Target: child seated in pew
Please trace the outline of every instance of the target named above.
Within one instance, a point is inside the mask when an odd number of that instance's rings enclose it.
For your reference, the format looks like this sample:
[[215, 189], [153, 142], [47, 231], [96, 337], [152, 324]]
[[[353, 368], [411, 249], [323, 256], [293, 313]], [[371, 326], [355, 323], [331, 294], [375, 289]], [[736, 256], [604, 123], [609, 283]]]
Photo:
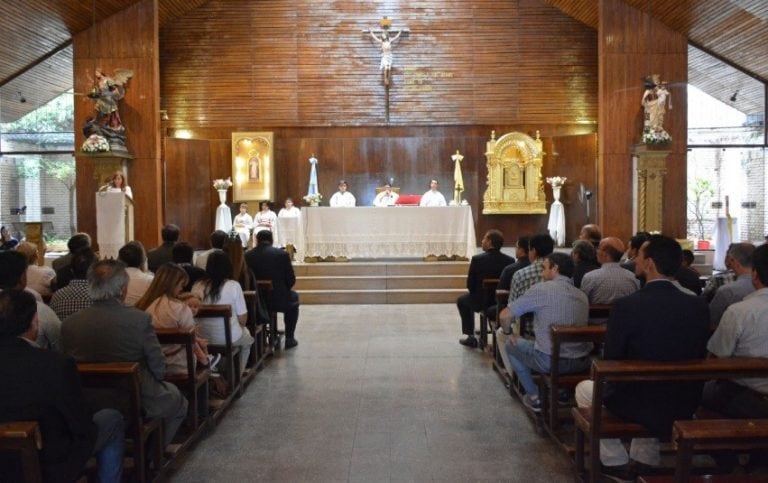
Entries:
[[[159, 268], [150, 286], [144, 296], [137, 302], [136, 307], [151, 314], [154, 328], [188, 329], [196, 326], [194, 316], [200, 304], [198, 298], [190, 294], [197, 302], [197, 308], [193, 311], [187, 301], [181, 299], [182, 291], [188, 282], [188, 276], [184, 269], [173, 263], [166, 263]], [[168, 374], [187, 373], [186, 355], [181, 345], [169, 345], [163, 347]], [[213, 371], [221, 355], [215, 356], [208, 354], [207, 347], [208, 341], [202, 337], [196, 336], [196, 342], [193, 346], [194, 354], [197, 363], [203, 366], [209, 366]]]

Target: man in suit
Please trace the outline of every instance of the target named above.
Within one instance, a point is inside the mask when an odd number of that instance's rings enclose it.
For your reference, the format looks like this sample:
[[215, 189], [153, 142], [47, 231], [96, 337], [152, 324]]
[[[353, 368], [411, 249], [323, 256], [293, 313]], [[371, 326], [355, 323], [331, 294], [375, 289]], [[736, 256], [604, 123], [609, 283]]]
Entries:
[[291, 289], [295, 283], [295, 274], [288, 253], [272, 246], [273, 240], [272, 231], [262, 230], [256, 234], [257, 246], [245, 253], [245, 260], [247, 265], [253, 272], [257, 280], [271, 280], [273, 285], [272, 299], [267, 306], [272, 310], [283, 313], [285, 322], [285, 348], [289, 349], [297, 346], [298, 342], [294, 336], [299, 314], [299, 301], [298, 294]]
[[80, 362], [138, 362], [141, 366], [141, 382], [140, 387], [143, 409], [148, 417], [163, 419], [165, 445], [171, 442], [186, 415], [188, 403], [176, 386], [165, 382], [165, 359], [153, 328], [151, 316], [143, 311], [123, 305], [123, 300], [127, 292], [128, 278], [124, 263], [113, 260], [102, 260], [93, 265], [88, 273], [89, 292], [93, 305], [74, 314], [66, 319], [62, 325], [62, 343], [65, 352]]
[[[682, 263], [682, 249], [674, 239], [660, 235], [652, 235], [637, 254], [636, 265], [645, 274], [646, 284], [640, 291], [614, 301], [608, 322], [603, 358], [610, 360], [678, 361], [704, 358], [709, 334], [709, 317], [708, 308], [704, 299], [682, 293], [671, 281]], [[663, 382], [653, 383], [614, 384], [606, 388], [605, 406], [614, 414], [625, 420], [641, 424], [657, 437], [633, 439], [629, 457], [619, 440], [601, 440], [600, 447], [603, 472], [607, 476], [633, 480], [635, 469], [642, 465], [659, 465], [658, 438], [669, 438], [674, 420], [689, 419], [700, 403], [702, 383]], [[576, 402], [581, 407], [589, 407], [592, 399], [592, 381], [583, 381], [576, 387]], [[634, 461], [630, 466], [630, 456]]]
[[466, 283], [469, 293], [459, 296], [456, 303], [461, 318], [462, 326], [462, 331], [467, 337], [458, 341], [463, 345], [474, 348], [478, 346], [478, 342], [474, 335], [474, 314], [487, 308], [483, 300], [483, 279], [498, 279], [503, 269], [514, 262], [514, 258], [500, 252], [504, 241], [502, 231], [492, 229], [485, 233], [481, 243], [483, 252], [472, 257]]
[[[0, 293], [0, 377], [4, 382], [0, 387], [0, 422], [21, 421], [38, 421], [44, 443], [39, 455], [44, 481], [74, 481], [90, 457], [95, 454], [98, 461], [100, 482], [120, 482], [122, 471], [124, 424], [122, 415], [114, 409], [103, 409], [91, 417], [87, 412], [83, 400], [78, 372], [73, 359], [56, 352], [39, 348], [35, 342], [38, 328], [37, 305], [33, 296], [25, 291], [10, 290]], [[0, 458], [0, 481], [21, 481], [12, 462]]]
[[163, 242], [161, 245], [151, 250], [147, 254], [148, 270], [154, 273], [162, 264], [173, 261], [172, 251], [174, 244], [178, 241], [180, 234], [180, 228], [174, 224], [166, 224], [161, 231], [161, 235]]

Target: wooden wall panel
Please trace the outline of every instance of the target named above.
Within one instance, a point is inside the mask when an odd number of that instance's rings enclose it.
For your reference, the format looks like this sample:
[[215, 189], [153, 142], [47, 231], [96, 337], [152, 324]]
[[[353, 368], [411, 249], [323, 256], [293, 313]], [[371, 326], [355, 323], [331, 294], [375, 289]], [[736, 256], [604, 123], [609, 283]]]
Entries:
[[643, 124], [643, 110], [640, 104], [644, 89], [643, 80], [647, 75], [658, 74], [668, 82], [674, 107], [666, 113], [664, 124], [674, 141], [669, 148], [673, 153], [667, 158], [668, 170], [664, 186], [664, 233], [682, 239], [686, 234], [686, 157], [687, 123], [686, 112], [687, 56], [688, 48], [686, 38], [640, 11], [627, 5], [621, 0], [599, 0], [599, 100], [599, 179], [598, 188], [599, 222], [605, 233], [627, 239], [632, 233], [632, 174], [631, 146], [640, 142]]
[[211, 185], [210, 144], [207, 140], [193, 140], [169, 138], [165, 140], [165, 176], [164, 217], [165, 223], [174, 223], [181, 228], [181, 240], [187, 241], [194, 247], [202, 248], [208, 246], [208, 236], [214, 229], [214, 218], [202, 214], [208, 214], [210, 202], [209, 192], [213, 190]]
[[373, 3], [361, 0], [271, 0], [255, 2], [212, 0], [161, 29], [162, 105], [169, 112], [171, 128], [266, 126], [323, 126], [386, 125], [384, 88], [379, 67], [379, 46], [362, 30], [376, 27], [383, 14], [393, 19], [394, 28], [408, 27], [411, 34], [395, 42], [390, 97], [390, 125], [461, 125], [483, 123], [595, 123], [597, 115], [596, 32], [539, 0], [450, 2], [431, 0]]
[[[135, 196], [135, 237], [149, 248], [158, 245], [160, 228], [163, 222], [161, 189], [159, 88], [158, 34], [157, 0], [143, 0], [98, 23], [90, 29], [76, 35], [73, 40], [75, 93], [88, 93], [92, 85], [94, 67], [110, 73], [117, 68], [133, 69], [134, 75], [127, 86], [125, 98], [120, 101], [120, 115], [126, 130], [127, 145], [134, 158], [130, 163], [128, 176]], [[78, 229], [96, 235], [94, 194], [98, 184], [93, 175], [93, 160], [78, 154], [77, 183]], [[93, 116], [93, 100], [78, 94], [75, 99], [75, 126], [82, 126], [87, 117]], [[80, 146], [84, 139], [82, 133], [76, 130], [75, 145]]]

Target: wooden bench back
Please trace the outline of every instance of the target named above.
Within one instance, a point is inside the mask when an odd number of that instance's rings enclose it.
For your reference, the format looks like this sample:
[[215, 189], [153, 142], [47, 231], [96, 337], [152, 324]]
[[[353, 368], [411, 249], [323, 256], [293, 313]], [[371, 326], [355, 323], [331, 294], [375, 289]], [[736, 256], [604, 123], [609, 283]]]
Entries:
[[4, 452], [15, 453], [20, 460], [22, 474], [25, 482], [30, 483], [38, 483], [42, 481], [42, 475], [38, 452], [42, 447], [42, 439], [37, 421], [19, 421], [17, 422], [9, 422], [0, 424], [0, 451]]

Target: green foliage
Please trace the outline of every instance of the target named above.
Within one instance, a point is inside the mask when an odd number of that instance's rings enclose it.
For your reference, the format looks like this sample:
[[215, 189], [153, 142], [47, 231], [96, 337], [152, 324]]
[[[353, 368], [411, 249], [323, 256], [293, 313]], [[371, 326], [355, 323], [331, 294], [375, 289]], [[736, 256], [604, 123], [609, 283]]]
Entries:
[[63, 183], [68, 189], [72, 190], [75, 185], [75, 163], [74, 159], [63, 159], [59, 157], [31, 157], [25, 159], [23, 163], [17, 164], [17, 171], [20, 178], [36, 179], [45, 174]]
[[690, 223], [697, 231], [698, 239], [705, 239], [704, 226], [704, 220], [707, 206], [715, 194], [714, 182], [713, 180], [697, 177], [688, 186], [688, 210], [691, 217]]
[[74, 132], [74, 118], [73, 95], [71, 91], [62, 94], [45, 105], [38, 108], [19, 119], [11, 123], [2, 124], [2, 132], [7, 133], [39, 133]]

